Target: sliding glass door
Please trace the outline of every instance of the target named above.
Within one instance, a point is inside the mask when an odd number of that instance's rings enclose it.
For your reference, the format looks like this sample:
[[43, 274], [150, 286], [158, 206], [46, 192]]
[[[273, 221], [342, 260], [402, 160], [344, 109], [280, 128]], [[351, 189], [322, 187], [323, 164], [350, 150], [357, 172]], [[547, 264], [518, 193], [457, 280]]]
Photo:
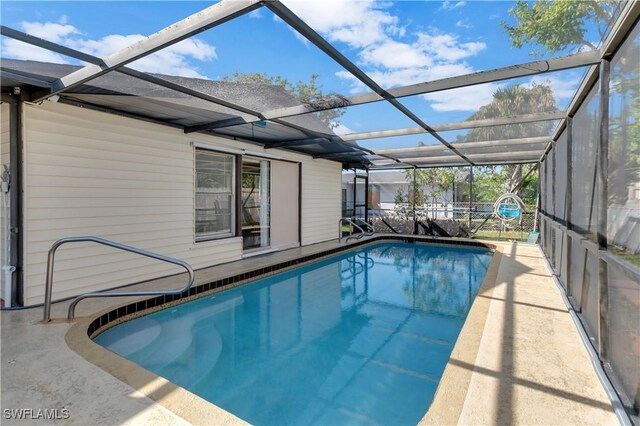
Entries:
[[243, 157], [242, 162], [242, 206], [241, 210], [243, 245], [244, 250], [269, 247], [270, 243], [270, 162], [266, 160], [256, 159], [248, 157]]

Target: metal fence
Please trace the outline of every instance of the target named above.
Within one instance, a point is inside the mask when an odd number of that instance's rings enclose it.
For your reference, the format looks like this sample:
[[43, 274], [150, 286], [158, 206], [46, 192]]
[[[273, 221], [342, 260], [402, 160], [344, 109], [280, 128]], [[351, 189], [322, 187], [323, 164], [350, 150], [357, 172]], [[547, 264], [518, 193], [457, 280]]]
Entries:
[[343, 202], [343, 217], [356, 217], [367, 221], [372, 224], [377, 232], [395, 232], [405, 234], [433, 235], [457, 237], [470, 237], [490, 239], [506, 239], [527, 240], [530, 232], [537, 230], [536, 221], [535, 206], [526, 206], [524, 211], [519, 218], [508, 221], [501, 220], [494, 213], [494, 203], [482, 202], [473, 203], [463, 202], [433, 203], [416, 207], [415, 212], [411, 204], [396, 204], [391, 208], [368, 208], [365, 215], [365, 207], [353, 207], [353, 202]]

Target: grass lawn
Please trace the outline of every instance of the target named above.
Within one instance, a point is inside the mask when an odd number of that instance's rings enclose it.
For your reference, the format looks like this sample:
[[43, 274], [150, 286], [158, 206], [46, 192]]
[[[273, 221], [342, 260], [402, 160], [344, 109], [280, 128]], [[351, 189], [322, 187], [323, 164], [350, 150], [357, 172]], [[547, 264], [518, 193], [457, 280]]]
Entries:
[[502, 240], [510, 240], [521, 241], [526, 242], [528, 237], [528, 232], [510, 231], [505, 231], [501, 232], [492, 230], [485, 230], [481, 229], [475, 234], [474, 238], [479, 239]]
[[609, 245], [608, 250], [612, 253], [616, 255], [633, 265], [640, 267], [640, 254], [633, 254], [623, 250], [613, 245]]

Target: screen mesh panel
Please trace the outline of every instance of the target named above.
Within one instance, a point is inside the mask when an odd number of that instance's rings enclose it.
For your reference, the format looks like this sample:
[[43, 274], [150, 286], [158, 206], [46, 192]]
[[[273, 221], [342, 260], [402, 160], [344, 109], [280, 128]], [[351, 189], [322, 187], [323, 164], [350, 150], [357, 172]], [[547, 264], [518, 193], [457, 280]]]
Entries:
[[587, 234], [589, 238], [595, 240], [595, 235], [597, 219], [596, 166], [596, 158], [598, 147], [599, 123], [599, 104], [598, 83], [591, 90], [589, 94], [575, 115], [573, 122], [572, 158], [573, 165], [572, 172], [572, 213], [571, 221], [576, 231]]
[[568, 260], [570, 267], [570, 281], [569, 285], [570, 289], [570, 294], [574, 308], [579, 310], [584, 286], [584, 271], [586, 259], [586, 249], [580, 245], [578, 241], [571, 239], [571, 244], [570, 256]]
[[640, 354], [637, 349], [638, 341], [638, 330], [640, 322], [640, 287], [637, 276], [616, 265], [609, 263], [608, 268], [608, 308], [609, 313], [608, 324], [609, 338], [608, 343], [609, 355], [612, 368], [621, 382], [625, 390], [636, 410], [640, 407]]
[[553, 154], [550, 152], [545, 161], [545, 190], [545, 210], [549, 216], [554, 216], [553, 201], [553, 184], [554, 186], [553, 177]]
[[556, 167], [555, 168], [556, 178], [554, 183], [555, 185], [555, 189], [554, 212], [555, 216], [560, 223], [565, 224], [567, 215], [566, 209], [567, 171], [568, 167], [567, 160], [567, 132], [565, 129], [556, 142], [554, 146]]
[[640, 258], [640, 26], [636, 27], [617, 53], [611, 63], [608, 171], [608, 218], [607, 236], [610, 243], [630, 256]]

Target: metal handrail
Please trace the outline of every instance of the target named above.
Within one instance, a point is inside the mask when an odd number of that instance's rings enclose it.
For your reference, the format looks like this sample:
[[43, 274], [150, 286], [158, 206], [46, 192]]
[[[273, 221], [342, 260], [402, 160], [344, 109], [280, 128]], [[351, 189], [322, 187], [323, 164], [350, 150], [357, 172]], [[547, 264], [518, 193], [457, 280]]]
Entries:
[[360, 239], [364, 236], [370, 236], [374, 234], [375, 230], [369, 223], [362, 221], [361, 222], [371, 229], [371, 233], [366, 231], [353, 220], [348, 218], [341, 218], [339, 221], [339, 242], [343, 241], [342, 240], [342, 223], [346, 223], [352, 226], [360, 231], [360, 235], [359, 233], [358, 236], [352, 236], [352, 232], [350, 229], [349, 235], [346, 239], [347, 243], [351, 238]]
[[[341, 242], [343, 237], [342, 232], [342, 226], [344, 222], [349, 223], [349, 219], [345, 218], [340, 218], [339, 221], [338, 225], [339, 227], [339, 242]], [[349, 231], [349, 236], [352, 234], [351, 227]]]
[[355, 218], [351, 220], [354, 222], [354, 223], [358, 220], [361, 225], [370, 229], [370, 231], [364, 233], [367, 233], [371, 235], [375, 232], [375, 228], [369, 223], [359, 218]]
[[180, 294], [189, 290], [193, 284], [195, 279], [195, 275], [191, 266], [184, 261], [108, 240], [102, 238], [91, 236], [80, 236], [60, 239], [53, 244], [48, 253], [44, 308], [44, 322], [50, 322], [50, 318], [53, 278], [55, 255], [57, 249], [62, 245], [67, 243], [84, 242], [92, 242], [155, 259], [183, 267], [187, 272], [189, 277], [188, 282], [185, 287], [177, 290], [159, 290], [128, 292], [113, 292], [109, 293], [99, 292], [91, 292], [82, 294], [76, 297], [70, 305], [68, 311], [68, 319], [73, 319], [75, 315], [75, 307], [82, 300], [87, 298], [110, 297], [146, 296], [161, 295], [173, 295]]
[[[366, 232], [359, 226], [350, 219], [348, 218], [340, 218], [339, 221], [339, 242], [343, 241], [342, 240], [342, 224], [346, 222], [348, 224], [358, 229], [362, 233]], [[349, 236], [347, 239], [350, 238], [353, 232], [352, 231], [350, 227]]]

